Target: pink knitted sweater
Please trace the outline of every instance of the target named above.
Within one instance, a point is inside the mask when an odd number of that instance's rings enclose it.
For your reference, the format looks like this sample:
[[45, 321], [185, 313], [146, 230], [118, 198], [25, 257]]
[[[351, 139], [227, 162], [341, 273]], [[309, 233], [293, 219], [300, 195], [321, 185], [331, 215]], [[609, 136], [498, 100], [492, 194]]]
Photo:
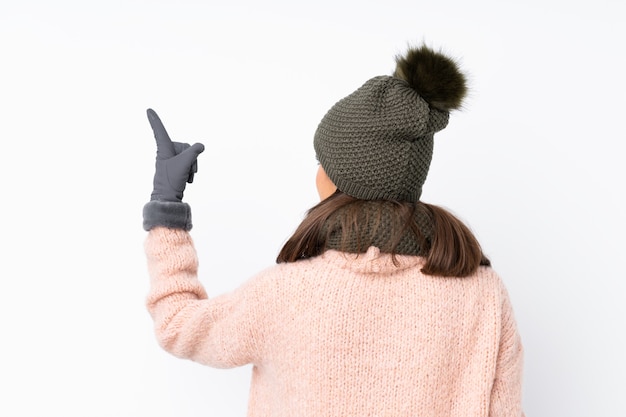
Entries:
[[507, 291], [493, 269], [481, 267], [475, 275], [467, 278], [447, 278], [428, 276], [421, 273], [422, 257], [398, 256], [396, 266], [390, 257], [373, 248], [359, 257], [331, 250], [316, 258], [273, 266], [252, 278], [232, 293], [209, 298], [197, 277], [198, 262], [192, 239], [186, 231], [159, 228], [149, 231], [145, 244], [151, 283], [147, 306], [154, 320], [157, 338], [164, 349], [181, 358], [187, 358], [209, 366], [222, 368], [253, 364], [248, 416], [349, 416], [438, 417], [523, 416], [521, 404], [522, 348]]

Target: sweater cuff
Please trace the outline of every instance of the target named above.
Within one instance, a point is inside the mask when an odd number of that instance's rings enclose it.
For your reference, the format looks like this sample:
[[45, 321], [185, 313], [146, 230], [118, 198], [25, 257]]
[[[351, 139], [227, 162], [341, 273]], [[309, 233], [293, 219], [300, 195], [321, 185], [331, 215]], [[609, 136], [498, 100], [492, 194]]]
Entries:
[[149, 201], [143, 208], [143, 226], [144, 230], [148, 231], [155, 227], [160, 226], [175, 229], [182, 229], [188, 231], [192, 229], [192, 225], [191, 208], [187, 203], [177, 202]]

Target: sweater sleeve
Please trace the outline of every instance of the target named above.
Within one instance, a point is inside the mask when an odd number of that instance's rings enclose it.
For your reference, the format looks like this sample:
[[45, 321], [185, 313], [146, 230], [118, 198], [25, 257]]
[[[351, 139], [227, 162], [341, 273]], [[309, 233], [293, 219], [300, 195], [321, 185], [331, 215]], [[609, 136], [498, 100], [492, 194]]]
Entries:
[[522, 384], [523, 362], [523, 348], [507, 289], [502, 284], [501, 289], [502, 310], [501, 315], [501, 329], [499, 347], [496, 365], [496, 373], [491, 394], [490, 417], [525, 417], [522, 408]]
[[189, 233], [181, 229], [170, 229], [163, 227], [156, 227], [149, 231], [144, 245], [150, 277], [150, 287], [146, 303], [149, 312], [154, 321], [155, 331], [158, 342], [165, 350], [178, 357], [188, 359], [210, 366], [218, 368], [236, 367], [255, 362], [260, 342], [259, 329], [259, 315], [257, 309], [260, 304], [256, 299], [258, 294], [252, 281], [232, 293], [209, 299], [204, 288], [197, 277], [198, 263], [195, 247]]

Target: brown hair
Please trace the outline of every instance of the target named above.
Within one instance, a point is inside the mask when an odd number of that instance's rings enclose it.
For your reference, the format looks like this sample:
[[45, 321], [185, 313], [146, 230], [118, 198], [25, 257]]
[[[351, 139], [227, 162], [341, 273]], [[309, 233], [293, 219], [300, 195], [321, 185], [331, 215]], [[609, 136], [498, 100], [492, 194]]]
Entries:
[[[485, 256], [476, 238], [466, 225], [447, 210], [437, 206], [420, 202], [416, 203], [378, 200], [375, 204], [390, 206], [392, 215], [391, 234], [387, 246], [380, 248], [381, 252], [389, 253], [395, 256], [397, 246], [409, 229], [418, 240], [426, 261], [421, 271], [427, 275], [441, 276], [464, 277], [475, 272], [480, 265], [490, 266], [490, 262]], [[332, 216], [340, 210], [344, 213], [338, 226], [342, 232], [342, 236], [348, 236], [359, 231], [359, 221], [363, 221], [363, 207], [373, 202], [355, 198], [338, 191], [312, 207], [294, 233], [283, 246], [277, 258], [277, 263], [292, 262], [317, 256], [326, 251], [332, 228], [326, 227]], [[432, 231], [428, 240], [414, 216], [417, 210], [424, 210], [432, 220]], [[369, 235], [362, 236], [358, 244], [359, 250], [364, 253], [374, 240], [374, 235], [380, 225], [380, 215], [369, 230]], [[347, 243], [344, 238], [338, 250], [345, 250]]]

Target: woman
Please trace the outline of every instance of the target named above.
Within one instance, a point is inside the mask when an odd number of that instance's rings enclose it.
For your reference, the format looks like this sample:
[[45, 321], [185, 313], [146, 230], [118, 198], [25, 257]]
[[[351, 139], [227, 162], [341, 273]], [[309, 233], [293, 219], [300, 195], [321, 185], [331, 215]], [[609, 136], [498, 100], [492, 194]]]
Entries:
[[396, 58], [397, 66], [393, 76], [373, 77], [353, 93], [336, 103], [321, 120], [313, 141], [319, 164], [316, 182], [321, 201], [310, 211], [278, 255], [277, 264], [263, 271], [232, 293], [209, 299], [197, 277], [197, 257], [189, 231], [192, 226], [190, 205], [181, 201], [186, 182], [191, 182], [202, 146], [172, 142], [155, 112], [147, 110], [158, 146], [152, 199], [144, 208], [144, 228], [149, 231], [145, 246], [152, 283], [147, 303], [162, 347], [174, 355], [218, 368], [253, 364], [249, 416], [523, 416], [521, 404], [522, 346], [506, 289], [469, 229], [448, 211], [419, 201], [432, 156], [434, 133], [446, 127], [450, 111], [459, 108], [466, 93], [465, 78], [451, 58], [421, 45]]

